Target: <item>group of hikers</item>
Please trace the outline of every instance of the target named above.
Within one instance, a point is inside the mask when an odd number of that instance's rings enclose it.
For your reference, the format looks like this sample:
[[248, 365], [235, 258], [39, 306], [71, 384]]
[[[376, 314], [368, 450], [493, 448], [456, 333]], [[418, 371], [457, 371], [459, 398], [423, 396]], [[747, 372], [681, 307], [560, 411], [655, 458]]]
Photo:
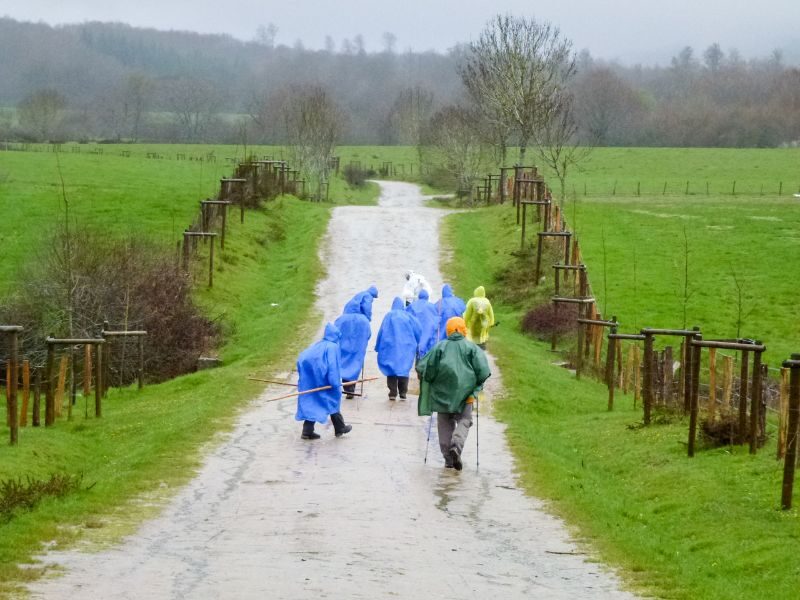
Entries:
[[[420, 383], [418, 414], [426, 416], [436, 412], [440, 446], [446, 467], [462, 470], [461, 453], [472, 423], [472, 408], [490, 372], [484, 351], [491, 327], [495, 326], [494, 312], [482, 286], [475, 290], [474, 297], [466, 303], [455, 295], [450, 285], [443, 286], [440, 300], [434, 304], [430, 301], [431, 287], [422, 275], [407, 270], [402, 295], [394, 299], [391, 309], [383, 318], [375, 344], [379, 369], [386, 378], [389, 401], [406, 400], [409, 387], [409, 375], [414, 368]], [[337, 438], [353, 430], [340, 412], [342, 392], [351, 400], [356, 394], [356, 384], [363, 379], [365, 355], [371, 335], [372, 305], [379, 292], [374, 285], [350, 298], [336, 322], [326, 324], [323, 339], [302, 352], [296, 362], [299, 376], [296, 420], [303, 421], [302, 438], [308, 440], [320, 439], [320, 435], [314, 431], [315, 423], [324, 423], [330, 418]]]

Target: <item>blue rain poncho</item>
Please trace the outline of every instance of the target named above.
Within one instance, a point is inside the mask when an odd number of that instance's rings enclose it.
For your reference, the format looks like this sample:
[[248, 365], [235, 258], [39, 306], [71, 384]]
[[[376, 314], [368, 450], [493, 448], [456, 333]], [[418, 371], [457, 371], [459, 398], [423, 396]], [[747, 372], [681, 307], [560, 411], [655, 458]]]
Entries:
[[419, 291], [419, 299], [411, 303], [405, 310], [416, 317], [420, 324], [421, 332], [418, 349], [418, 356], [422, 358], [433, 347], [438, 340], [439, 315], [437, 309], [429, 300], [429, 293], [425, 290]]
[[297, 370], [299, 375], [298, 392], [331, 385], [331, 389], [311, 393], [298, 396], [297, 412], [295, 418], [300, 421], [314, 421], [320, 423], [326, 423], [329, 415], [339, 412], [341, 400], [341, 382], [339, 352], [339, 341], [341, 333], [336, 326], [328, 323], [325, 329], [324, 338], [303, 351], [300, 355], [297, 362]]
[[389, 376], [407, 377], [413, 365], [420, 339], [421, 331], [420, 324], [414, 316], [404, 310], [404, 301], [397, 296], [393, 302], [391, 311], [384, 317], [377, 337], [375, 349], [378, 354], [378, 365], [382, 375]]
[[377, 287], [373, 285], [367, 290], [357, 293], [353, 297], [345, 306], [344, 313], [348, 313], [348, 308], [355, 307], [370, 321], [372, 316], [372, 304], [374, 299], [378, 297], [378, 291]]
[[450, 284], [445, 284], [442, 289], [442, 298], [436, 303], [436, 307], [439, 314], [438, 339], [442, 340], [447, 338], [446, 331], [446, 324], [449, 319], [453, 317], [462, 317], [466, 309], [466, 305], [462, 299], [454, 295]]
[[370, 320], [360, 311], [358, 306], [347, 304], [344, 312], [335, 322], [335, 326], [341, 331], [340, 348], [340, 368], [343, 381], [352, 381], [358, 379], [362, 371], [368, 344], [371, 334]]

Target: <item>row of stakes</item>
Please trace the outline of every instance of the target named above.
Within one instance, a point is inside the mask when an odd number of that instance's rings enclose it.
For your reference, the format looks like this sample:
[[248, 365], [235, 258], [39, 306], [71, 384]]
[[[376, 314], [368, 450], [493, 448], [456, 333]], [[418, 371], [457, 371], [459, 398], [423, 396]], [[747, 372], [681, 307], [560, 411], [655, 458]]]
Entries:
[[[104, 327], [97, 338], [58, 338], [51, 336], [46, 337], [47, 355], [43, 382], [40, 369], [36, 371], [36, 382], [31, 387], [29, 361], [19, 361], [19, 342], [23, 327], [16, 325], [0, 325], [0, 337], [8, 338], [9, 358], [6, 362], [7, 421], [10, 432], [10, 445], [18, 445], [20, 425], [27, 426], [28, 402], [33, 387], [33, 426], [40, 425], [40, 391], [43, 383], [45, 392], [45, 426], [53, 426], [61, 412], [57, 396], [63, 392], [66, 370], [63, 358], [60, 367], [56, 368], [56, 354], [69, 348], [70, 353], [84, 349], [84, 394], [88, 396], [93, 370], [94, 374], [95, 417], [102, 418], [102, 400], [108, 391], [110, 379], [108, 369], [110, 364], [112, 339], [136, 338], [138, 342], [138, 388], [142, 389], [144, 382], [144, 339], [148, 332], [141, 330], [111, 330], [108, 322], [104, 322]], [[184, 230], [182, 256], [184, 269], [189, 270], [189, 251], [191, 238], [211, 239], [209, 267], [209, 287], [213, 287], [214, 240], [219, 236], [221, 249], [224, 249], [227, 223], [227, 208], [234, 203], [226, 198], [238, 195], [240, 200], [240, 220], [244, 223], [245, 185], [258, 186], [259, 175], [269, 172], [278, 194], [288, 190], [295, 191], [299, 183], [303, 183], [284, 161], [266, 159], [240, 165], [240, 169], [252, 173], [250, 177], [223, 178], [220, 182], [219, 200], [201, 200], [201, 231]], [[216, 209], [221, 211], [221, 229], [219, 233], [210, 231]], [[68, 413], [70, 418], [75, 397], [68, 401]], [[18, 394], [22, 391], [22, 406], [18, 406]]]
[[[552, 299], [557, 320], [562, 305], [578, 305], [576, 377], [580, 379], [592, 342], [595, 347], [595, 360], [599, 364], [602, 336], [591, 334], [607, 329], [606, 363], [603, 376], [608, 387], [608, 410], [613, 410], [616, 381], [617, 358], [621, 361], [621, 344], [625, 341], [643, 342], [642, 372], [643, 412], [643, 425], [650, 425], [655, 398], [656, 360], [655, 337], [682, 337], [684, 350], [682, 358], [681, 381], [684, 409], [690, 416], [687, 452], [689, 458], [695, 456], [699, 409], [700, 373], [704, 348], [714, 357], [717, 350], [738, 352], [741, 366], [738, 412], [738, 443], [749, 442], [749, 453], [756, 454], [761, 424], [765, 370], [762, 357], [767, 347], [759, 341], [747, 339], [727, 340], [704, 340], [700, 328], [684, 329], [642, 328], [639, 333], [620, 333], [617, 317], [604, 321], [596, 311], [596, 301], [591, 292], [586, 265], [581, 262], [578, 242], [567, 229], [558, 207], [553, 207], [551, 193], [535, 167], [516, 166], [502, 169], [499, 176], [490, 176], [478, 190], [489, 202], [495, 181], [502, 203], [508, 197], [509, 188], [521, 230], [520, 248], [525, 248], [528, 207], [535, 207], [542, 230], [537, 232], [535, 282], [539, 284], [545, 239], [563, 239], [563, 263], [553, 264], [555, 289]], [[787, 412], [779, 430], [784, 433], [779, 446], [779, 453], [784, 452], [784, 472], [781, 503], [783, 509], [791, 509], [794, 475], [797, 461], [800, 418], [800, 353], [783, 362], [783, 368], [788, 371]], [[562, 295], [562, 282], [574, 281], [573, 295]], [[550, 346], [555, 352], [557, 345], [557, 335], [554, 331]], [[509, 181], [508, 173], [512, 171], [513, 179]], [[748, 416], [748, 394], [750, 403]]]

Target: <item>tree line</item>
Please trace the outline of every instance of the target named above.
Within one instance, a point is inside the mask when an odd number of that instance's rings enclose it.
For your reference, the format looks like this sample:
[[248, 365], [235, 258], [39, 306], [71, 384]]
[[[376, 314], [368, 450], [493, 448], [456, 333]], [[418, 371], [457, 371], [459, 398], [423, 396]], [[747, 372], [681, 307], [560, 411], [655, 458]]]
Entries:
[[[565, 94], [537, 92], [542, 102], [558, 102], [560, 119], [533, 127], [538, 115], [518, 111], [513, 124], [501, 122], [496, 113], [522, 91], [524, 70], [506, 81], [494, 81], [472, 61], [476, 43], [457, 46], [446, 53], [396, 52], [394, 36], [387, 32], [381, 52], [367, 52], [360, 36], [337, 44], [329, 37], [322, 51], [276, 44], [276, 27], [261, 27], [249, 43], [226, 36], [136, 28], [116, 23], [91, 23], [54, 27], [0, 18], [0, 108], [0, 138], [39, 141], [80, 140], [256, 143], [287, 143], [294, 134], [287, 129], [286, 99], [303, 87], [319, 87], [336, 107], [338, 142], [356, 144], [420, 144], [420, 133], [440, 130], [445, 121], [480, 122], [482, 140], [491, 140], [487, 151], [501, 155], [510, 147], [542, 147], [543, 136], [553, 142], [569, 128], [569, 141], [587, 145], [686, 146], [775, 146], [796, 144], [800, 137], [800, 70], [785, 63], [779, 50], [764, 58], [746, 60], [737, 52], [712, 44], [700, 53], [686, 47], [666, 66], [625, 66], [593, 58], [587, 50], [576, 53], [571, 46], [547, 45], [555, 31], [560, 41], [569, 42], [554, 26], [541, 22], [540, 38], [514, 42], [513, 28], [529, 20], [498, 16], [495, 25], [508, 18], [508, 31], [484, 32], [482, 39], [487, 56], [505, 42], [518, 43], [519, 57], [532, 49], [525, 42], [566, 54], [557, 71], [543, 74]], [[449, 143], [463, 146], [465, 141], [451, 137]], [[541, 105], [535, 109], [547, 113], [555, 110]]]

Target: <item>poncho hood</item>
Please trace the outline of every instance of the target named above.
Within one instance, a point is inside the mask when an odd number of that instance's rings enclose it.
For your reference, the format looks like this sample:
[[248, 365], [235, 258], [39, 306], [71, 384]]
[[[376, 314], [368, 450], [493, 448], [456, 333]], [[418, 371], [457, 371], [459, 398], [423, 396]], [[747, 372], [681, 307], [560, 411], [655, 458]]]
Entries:
[[442, 289], [442, 298], [448, 298], [454, 296], [452, 288], [449, 284], [445, 284]]
[[338, 343], [341, 337], [341, 331], [335, 325], [331, 323], [326, 323], [325, 330], [323, 340]]

